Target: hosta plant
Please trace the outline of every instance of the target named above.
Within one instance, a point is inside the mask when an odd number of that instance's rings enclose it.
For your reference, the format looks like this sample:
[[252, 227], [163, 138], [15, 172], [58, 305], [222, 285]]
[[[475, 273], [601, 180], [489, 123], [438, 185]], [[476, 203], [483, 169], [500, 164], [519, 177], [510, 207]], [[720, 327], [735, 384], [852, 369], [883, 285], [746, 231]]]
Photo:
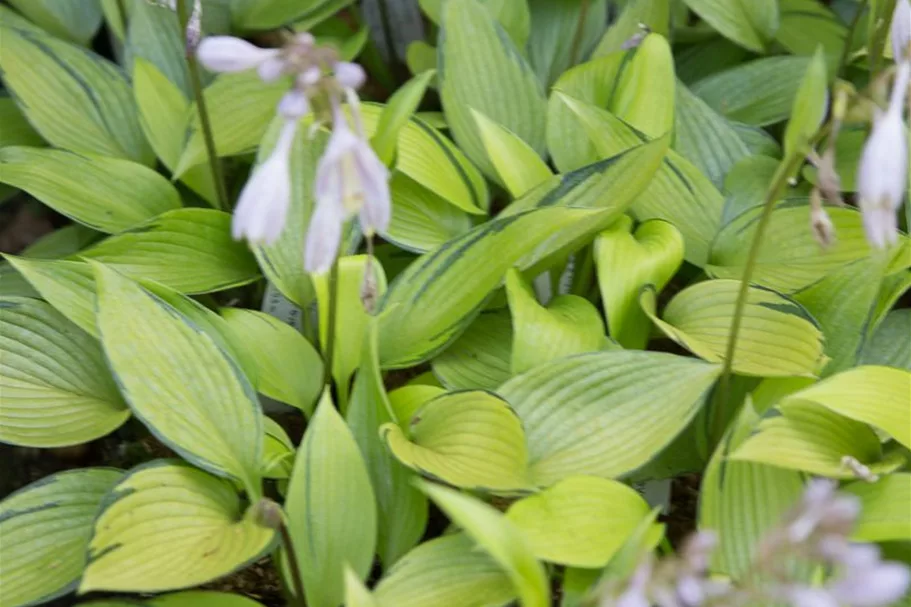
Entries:
[[13, 0], [0, 6], [0, 183], [4, 218], [29, 212], [57, 229], [6, 252], [0, 270], [0, 429], [5, 473], [0, 504], [0, 605], [396, 607], [666, 607], [778, 605], [809, 607], [911, 606], [911, 349], [908, 110], [911, 69], [911, 4], [904, 0]]

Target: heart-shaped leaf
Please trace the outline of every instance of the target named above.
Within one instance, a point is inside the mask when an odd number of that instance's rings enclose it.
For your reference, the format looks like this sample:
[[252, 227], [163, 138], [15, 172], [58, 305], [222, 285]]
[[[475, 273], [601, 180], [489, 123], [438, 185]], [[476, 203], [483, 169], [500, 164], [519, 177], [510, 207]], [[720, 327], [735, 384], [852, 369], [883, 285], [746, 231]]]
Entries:
[[601, 233], [595, 240], [594, 253], [599, 285], [610, 335], [625, 348], [642, 349], [647, 345], [652, 323], [639, 305], [638, 298], [643, 287], [650, 285], [659, 293], [683, 263], [684, 243], [682, 235], [672, 224], [658, 220], [646, 221], [631, 234], [632, 222], [627, 216], [623, 216], [609, 229]]
[[406, 435], [398, 424], [386, 424], [381, 429], [384, 439], [399, 461], [417, 471], [459, 487], [505, 493], [513, 493], [528, 488], [528, 454], [521, 422], [506, 402], [490, 393], [478, 391], [468, 391], [446, 394], [427, 402], [412, 418]]

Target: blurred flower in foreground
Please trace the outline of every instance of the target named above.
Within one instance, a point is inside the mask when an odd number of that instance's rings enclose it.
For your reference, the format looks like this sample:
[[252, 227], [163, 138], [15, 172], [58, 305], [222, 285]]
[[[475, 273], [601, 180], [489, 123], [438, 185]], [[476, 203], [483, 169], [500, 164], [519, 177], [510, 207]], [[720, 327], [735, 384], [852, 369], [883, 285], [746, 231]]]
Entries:
[[[860, 504], [855, 496], [838, 494], [834, 481], [816, 479], [809, 483], [801, 500], [784, 518], [779, 525], [766, 533], [749, 568], [750, 573], [739, 584], [718, 581], [708, 576], [709, 562], [716, 540], [711, 532], [701, 531], [690, 538], [678, 555], [655, 562], [651, 557], [640, 565], [622, 588], [608, 587], [600, 600], [599, 607], [733, 607], [753, 605], [790, 605], [794, 607], [886, 607], [898, 601], [907, 591], [911, 577], [908, 567], [899, 563], [882, 561], [878, 547], [871, 544], [853, 543], [848, 541], [860, 513]], [[822, 566], [832, 574], [825, 584], [816, 586], [795, 577], [793, 565], [796, 559]]]
[[[390, 220], [390, 199], [387, 169], [372, 150], [363, 129], [356, 90], [362, 86], [366, 78], [364, 71], [358, 64], [340, 61], [336, 49], [316, 45], [312, 35], [303, 33], [295, 35], [282, 49], [264, 49], [236, 37], [220, 36], [206, 38], [199, 46], [197, 55], [201, 63], [212, 71], [236, 72], [254, 69], [264, 82], [273, 82], [284, 76], [293, 76], [292, 88], [279, 102], [278, 113], [285, 121], [271, 155], [254, 170], [240, 197], [234, 217], [232, 231], [235, 238], [244, 238], [254, 243], [273, 243], [284, 228], [290, 201], [290, 156], [299, 120], [313, 108], [315, 124], [331, 122], [332, 131], [328, 145], [318, 164], [314, 190], [316, 205], [307, 235], [304, 258], [307, 272], [322, 273], [329, 269], [336, 258], [344, 221], [359, 213], [361, 228], [368, 237], [387, 228]], [[342, 101], [347, 102], [348, 113], [342, 109]]]
[[910, 59], [909, 54], [911, 43], [911, 1], [907, 0], [898, 0], [894, 10], [891, 28], [891, 36], [893, 48], [893, 57], [896, 62], [906, 61]]

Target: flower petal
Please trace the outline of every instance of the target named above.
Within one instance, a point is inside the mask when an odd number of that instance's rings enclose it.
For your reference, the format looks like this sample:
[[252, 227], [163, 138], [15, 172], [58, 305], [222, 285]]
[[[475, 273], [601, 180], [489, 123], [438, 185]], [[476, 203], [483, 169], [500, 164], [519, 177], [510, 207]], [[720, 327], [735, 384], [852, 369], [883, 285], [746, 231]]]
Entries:
[[197, 56], [200, 62], [211, 71], [220, 72], [236, 72], [255, 68], [268, 59], [276, 57], [281, 52], [277, 49], [264, 49], [256, 46], [242, 39], [230, 36], [214, 36], [203, 39], [197, 50]]

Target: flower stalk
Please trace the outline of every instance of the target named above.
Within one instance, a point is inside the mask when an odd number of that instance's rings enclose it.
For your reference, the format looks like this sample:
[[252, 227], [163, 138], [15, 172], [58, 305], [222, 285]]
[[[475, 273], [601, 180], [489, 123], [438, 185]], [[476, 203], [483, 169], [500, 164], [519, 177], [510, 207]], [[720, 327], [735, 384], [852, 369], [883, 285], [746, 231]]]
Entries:
[[[191, 85], [194, 95], [210, 168], [215, 185], [218, 207], [223, 210], [230, 210], [230, 205], [221, 164], [217, 155], [211, 123], [204, 95], [196, 53], [196, 45], [187, 44], [185, 53]], [[187, 0], [177, 0], [177, 11], [181, 30], [188, 42], [194, 34], [189, 28], [193, 11], [188, 10]]]

